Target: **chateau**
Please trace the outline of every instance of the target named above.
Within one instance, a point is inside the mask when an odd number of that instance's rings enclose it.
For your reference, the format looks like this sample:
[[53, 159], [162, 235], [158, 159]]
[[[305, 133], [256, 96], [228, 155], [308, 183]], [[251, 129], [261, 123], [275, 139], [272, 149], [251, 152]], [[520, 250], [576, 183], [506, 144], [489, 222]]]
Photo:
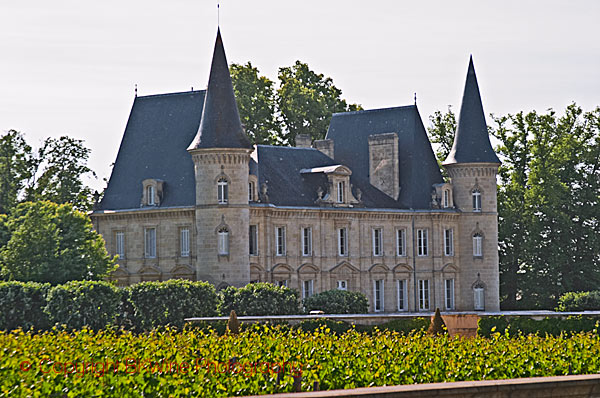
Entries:
[[298, 136], [296, 147], [252, 146], [241, 124], [220, 33], [218, 31], [207, 90], [136, 97], [105, 194], [92, 215], [95, 228], [104, 236], [109, 253], [119, 255], [119, 267], [112, 277], [123, 285], [144, 281], [177, 278], [209, 281], [219, 288], [228, 285], [241, 286], [255, 281], [268, 282], [300, 290], [303, 297], [334, 288], [366, 293], [371, 312], [432, 311], [437, 307], [447, 311], [499, 311], [499, 287], [496, 176], [500, 162], [490, 143], [473, 62], [469, 64], [453, 149], [443, 165], [450, 179], [445, 183], [416, 105], [334, 114], [325, 139], [312, 142], [308, 137]]

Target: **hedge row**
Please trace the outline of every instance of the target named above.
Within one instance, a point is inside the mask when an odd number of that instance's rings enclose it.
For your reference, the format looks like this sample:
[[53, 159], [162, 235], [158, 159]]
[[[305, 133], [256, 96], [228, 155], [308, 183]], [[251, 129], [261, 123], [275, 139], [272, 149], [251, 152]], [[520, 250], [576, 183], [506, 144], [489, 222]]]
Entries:
[[495, 333], [499, 333], [503, 335], [507, 334], [511, 336], [534, 334], [556, 336], [563, 334], [572, 334], [582, 332], [592, 332], [597, 333], [600, 329], [600, 317], [584, 316], [572, 316], [564, 319], [558, 318], [546, 318], [539, 320], [523, 317], [497, 316], [495, 317], [484, 317], [479, 320], [477, 334], [481, 336], [488, 337]]
[[557, 310], [565, 312], [572, 311], [577, 311], [600, 310], [600, 291], [590, 291], [586, 292], [568, 292], [564, 294], [559, 298]]

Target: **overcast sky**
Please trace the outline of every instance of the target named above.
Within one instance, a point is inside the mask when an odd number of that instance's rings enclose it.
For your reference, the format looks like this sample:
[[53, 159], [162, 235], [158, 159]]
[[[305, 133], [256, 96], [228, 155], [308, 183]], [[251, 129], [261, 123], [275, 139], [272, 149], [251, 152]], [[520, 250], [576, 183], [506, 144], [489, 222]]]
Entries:
[[[486, 113], [502, 114], [526, 110], [562, 109], [574, 100], [588, 111], [600, 104], [600, 1], [496, 1], [341, 1], [223, 0], [220, 5], [220, 25], [229, 62], [243, 63], [250, 61], [264, 74], [274, 79], [280, 66], [288, 66], [298, 59], [308, 63], [312, 69], [332, 78], [346, 100], [360, 104], [366, 109], [412, 104], [417, 91], [419, 111], [427, 127], [429, 115], [450, 105], [458, 112], [470, 53], [473, 57]], [[65, 135], [83, 139], [92, 152], [90, 164], [101, 179], [91, 185], [100, 189], [114, 162], [134, 97], [134, 85], [138, 83], [139, 95], [158, 94], [206, 87], [217, 25], [216, 1], [194, 0], [106, 0], [102, 1], [62, 0], [0, 1], [0, 131], [12, 129], [22, 131], [35, 147], [46, 137]]]

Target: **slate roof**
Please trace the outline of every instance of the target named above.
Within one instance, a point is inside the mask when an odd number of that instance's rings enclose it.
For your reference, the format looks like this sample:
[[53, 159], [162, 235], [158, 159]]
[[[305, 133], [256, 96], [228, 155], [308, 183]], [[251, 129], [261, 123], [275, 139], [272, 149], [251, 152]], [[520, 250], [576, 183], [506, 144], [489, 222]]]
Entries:
[[165, 180], [163, 200], [160, 206], [186, 206], [195, 204], [195, 181], [193, 161], [186, 149], [197, 132], [204, 103], [205, 91], [191, 91], [187, 92], [160, 95], [142, 96], [135, 99], [109, 182], [98, 210], [134, 209], [140, 207], [142, 192], [142, 181], [149, 178]]
[[214, 50], [208, 86], [200, 124], [197, 135], [188, 150], [203, 148], [252, 148], [251, 142], [242, 127], [223, 45], [220, 30], [218, 30]]
[[444, 164], [465, 163], [476, 163], [480, 162], [489, 163], [501, 163], [491, 145], [488, 132], [487, 127], [472, 57], [471, 56], [469, 64], [459, 117], [457, 130], [455, 136], [453, 146]]
[[[316, 149], [278, 146], [257, 145], [252, 157], [250, 169], [256, 169], [253, 174], [257, 175], [259, 188], [266, 182], [268, 189], [267, 193], [270, 203], [282, 206], [298, 206], [319, 207], [316, 203], [318, 186], [327, 192], [328, 177], [323, 173], [301, 173], [301, 169], [310, 169], [320, 167], [337, 165], [337, 162]], [[349, 182], [353, 185], [353, 193], [356, 197], [356, 188], [360, 189], [362, 193], [361, 199], [365, 207], [393, 208], [398, 206], [396, 202], [385, 194], [374, 187], [365, 179], [355, 175], [354, 170]]]
[[336, 163], [342, 164], [352, 168], [354, 177], [369, 181], [369, 162], [368, 137], [373, 134], [394, 133], [398, 136], [399, 175], [400, 193], [398, 200], [393, 202], [395, 208], [430, 209], [432, 184], [444, 182], [438, 164], [416, 106], [408, 106], [333, 114], [326, 138], [334, 140], [334, 155]]

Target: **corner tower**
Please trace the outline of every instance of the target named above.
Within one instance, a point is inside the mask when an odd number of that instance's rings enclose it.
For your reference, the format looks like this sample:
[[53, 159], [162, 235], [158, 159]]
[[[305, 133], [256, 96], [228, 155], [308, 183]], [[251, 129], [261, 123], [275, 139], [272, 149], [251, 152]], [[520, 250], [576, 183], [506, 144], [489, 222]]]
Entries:
[[196, 269], [198, 279], [208, 281], [218, 286], [228, 285], [242, 286], [250, 282], [250, 276], [248, 256], [249, 248], [248, 234], [249, 226], [248, 189], [249, 159], [253, 148], [241, 124], [220, 32], [218, 29], [211, 68], [199, 130], [188, 150], [192, 157], [195, 169], [196, 195], [197, 262]]
[[447, 171], [453, 186], [454, 203], [461, 212], [458, 231], [460, 260], [460, 295], [459, 299], [464, 310], [499, 311], [498, 221], [496, 176], [500, 161], [491, 146], [472, 57], [469, 64], [456, 133], [451, 151], [443, 164]]

